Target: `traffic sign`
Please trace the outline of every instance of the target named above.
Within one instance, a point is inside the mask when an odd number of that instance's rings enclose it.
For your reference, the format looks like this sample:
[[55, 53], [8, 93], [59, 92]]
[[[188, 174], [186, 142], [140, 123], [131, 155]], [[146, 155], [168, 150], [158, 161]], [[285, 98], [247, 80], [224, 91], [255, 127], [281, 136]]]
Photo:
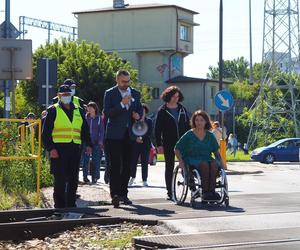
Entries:
[[12, 23], [9, 23], [8, 29], [9, 34], [7, 34], [7, 37], [5, 37], [6, 21], [5, 21], [0, 24], [0, 38], [11, 38], [15, 39], [21, 34], [20, 30], [19, 32]]
[[233, 106], [234, 102], [233, 96], [231, 94], [228, 90], [222, 90], [217, 93], [216, 94], [214, 98], [215, 104], [217, 108], [221, 111], [226, 111], [230, 109]]

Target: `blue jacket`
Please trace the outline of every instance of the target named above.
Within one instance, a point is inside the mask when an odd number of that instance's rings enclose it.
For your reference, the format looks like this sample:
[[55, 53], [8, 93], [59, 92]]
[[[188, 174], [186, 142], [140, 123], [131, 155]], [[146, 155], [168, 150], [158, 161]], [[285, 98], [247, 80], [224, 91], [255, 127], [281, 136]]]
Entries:
[[104, 98], [104, 113], [108, 120], [107, 121], [105, 136], [106, 139], [122, 139], [124, 136], [126, 131], [130, 132], [133, 123], [132, 114], [133, 111], [138, 112], [141, 118], [143, 113], [143, 108], [140, 101], [140, 94], [136, 89], [131, 88], [131, 95], [133, 99], [130, 105], [128, 111], [124, 106], [124, 109], [121, 105], [122, 97], [117, 85], [105, 91]]

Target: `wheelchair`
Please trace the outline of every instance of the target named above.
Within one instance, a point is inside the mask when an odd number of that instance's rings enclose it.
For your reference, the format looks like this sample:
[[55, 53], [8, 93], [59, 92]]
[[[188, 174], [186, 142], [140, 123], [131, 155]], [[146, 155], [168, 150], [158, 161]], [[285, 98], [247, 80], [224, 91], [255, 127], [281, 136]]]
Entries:
[[178, 165], [174, 168], [172, 182], [172, 199], [176, 204], [181, 205], [185, 202], [189, 188], [191, 191], [191, 196], [190, 205], [194, 208], [196, 199], [200, 199], [202, 204], [215, 204], [229, 206], [229, 202], [228, 185], [226, 173], [224, 169], [218, 164], [218, 170], [216, 179], [216, 183], [215, 192], [219, 194], [220, 198], [219, 200], [203, 199], [202, 189], [201, 182], [201, 177], [199, 172], [196, 168], [192, 168], [185, 164], [183, 168]]

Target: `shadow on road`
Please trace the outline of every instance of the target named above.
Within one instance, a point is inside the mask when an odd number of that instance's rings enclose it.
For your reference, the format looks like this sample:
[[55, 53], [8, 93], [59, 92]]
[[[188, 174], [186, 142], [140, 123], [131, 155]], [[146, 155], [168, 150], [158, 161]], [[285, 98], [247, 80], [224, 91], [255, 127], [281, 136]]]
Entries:
[[[246, 211], [242, 208], [233, 206], [229, 206], [227, 207], [223, 205], [219, 204], [204, 204], [200, 201], [195, 201], [193, 207], [195, 209], [199, 210], [216, 211], [222, 211], [234, 213], [243, 213]], [[181, 206], [187, 207], [191, 207], [190, 203], [185, 203]]]
[[128, 211], [133, 214], [142, 215], [156, 215], [162, 217], [171, 217], [172, 214], [176, 214], [174, 210], [162, 209], [158, 209], [151, 207], [140, 205], [133, 204], [129, 207], [124, 207], [121, 209]]

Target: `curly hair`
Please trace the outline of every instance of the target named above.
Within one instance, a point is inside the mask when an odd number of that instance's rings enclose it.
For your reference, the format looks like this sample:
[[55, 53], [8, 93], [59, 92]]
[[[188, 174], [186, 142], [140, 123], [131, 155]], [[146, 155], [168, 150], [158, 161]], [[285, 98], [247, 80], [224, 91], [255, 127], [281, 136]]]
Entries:
[[199, 110], [195, 111], [192, 115], [192, 116], [190, 120], [190, 124], [191, 128], [195, 128], [196, 127], [195, 122], [197, 116], [201, 116], [206, 122], [205, 127], [206, 130], [210, 130], [212, 129], [211, 120], [210, 122], [210, 117], [207, 112], [206, 112], [202, 110]]
[[167, 103], [171, 100], [172, 96], [173, 96], [177, 93], [179, 94], [179, 98], [178, 102], [182, 102], [184, 99], [183, 95], [179, 88], [180, 87], [175, 86], [171, 86], [167, 88], [162, 92], [161, 97], [162, 100]]

